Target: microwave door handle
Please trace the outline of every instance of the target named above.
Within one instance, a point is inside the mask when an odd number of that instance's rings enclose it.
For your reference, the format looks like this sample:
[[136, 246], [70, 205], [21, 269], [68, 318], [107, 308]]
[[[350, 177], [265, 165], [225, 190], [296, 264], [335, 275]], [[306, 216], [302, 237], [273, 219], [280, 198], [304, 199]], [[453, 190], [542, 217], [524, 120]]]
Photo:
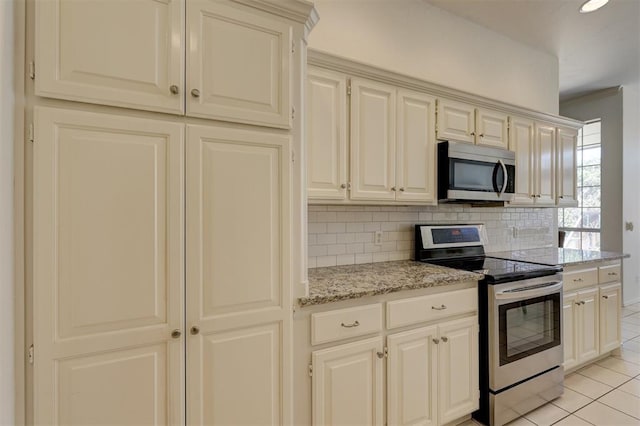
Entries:
[[504, 300], [522, 299], [534, 297], [553, 293], [557, 291], [562, 289], [562, 282], [553, 281], [544, 286], [536, 286], [530, 290], [514, 291], [511, 292], [507, 291], [502, 291], [495, 293], [495, 299]]
[[492, 183], [494, 191], [499, 195], [501, 194], [500, 190], [498, 187], [497, 177], [499, 168], [501, 161], [502, 160], [498, 160], [498, 163], [495, 164], [492, 177]]
[[499, 195], [503, 195], [507, 188], [508, 184], [508, 173], [507, 168], [503, 161], [502, 160], [498, 160], [499, 165], [502, 167], [503, 172], [504, 180], [502, 188]]

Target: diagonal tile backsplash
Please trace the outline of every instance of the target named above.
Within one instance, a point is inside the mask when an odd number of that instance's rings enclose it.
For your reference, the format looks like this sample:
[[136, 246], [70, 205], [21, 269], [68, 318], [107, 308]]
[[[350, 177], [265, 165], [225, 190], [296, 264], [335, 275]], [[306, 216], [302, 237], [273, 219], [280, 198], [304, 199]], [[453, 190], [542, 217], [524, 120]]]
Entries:
[[[412, 258], [414, 241], [413, 235], [415, 223], [483, 223], [487, 226], [488, 243], [486, 251], [502, 251], [555, 246], [557, 242], [557, 210], [553, 208], [490, 208], [455, 205], [395, 207], [308, 205], [308, 268], [409, 259]], [[380, 245], [374, 244], [375, 231], [382, 231], [382, 240]]]

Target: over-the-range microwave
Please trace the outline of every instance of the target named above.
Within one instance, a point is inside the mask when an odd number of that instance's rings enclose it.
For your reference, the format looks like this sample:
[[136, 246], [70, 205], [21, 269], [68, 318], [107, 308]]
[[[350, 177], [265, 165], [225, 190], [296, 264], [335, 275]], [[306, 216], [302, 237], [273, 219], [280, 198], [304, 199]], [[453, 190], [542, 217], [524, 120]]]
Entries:
[[437, 144], [438, 160], [438, 198], [440, 202], [457, 202], [461, 203], [496, 202], [512, 201], [514, 195], [515, 187], [515, 153], [504, 149], [481, 146], [461, 142], [445, 141]]

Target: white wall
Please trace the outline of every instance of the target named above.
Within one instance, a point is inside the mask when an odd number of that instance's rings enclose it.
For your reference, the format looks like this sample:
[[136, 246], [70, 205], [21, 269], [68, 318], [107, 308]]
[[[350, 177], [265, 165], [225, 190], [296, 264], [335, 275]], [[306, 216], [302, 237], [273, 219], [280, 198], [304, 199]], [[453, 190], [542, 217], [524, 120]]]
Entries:
[[320, 21], [311, 33], [308, 44], [312, 48], [453, 88], [535, 110], [558, 114], [558, 62], [557, 58], [522, 44], [430, 5], [421, 0], [316, 0], [315, 4], [320, 16]]
[[0, 425], [14, 425], [14, 293], [13, 270], [14, 259], [13, 254], [13, 134], [14, 104], [13, 67], [13, 45], [14, 41], [13, 32], [13, 1], [0, 1]]
[[584, 121], [601, 118], [602, 166], [602, 190], [601, 201], [602, 205], [601, 232], [601, 250], [619, 252], [623, 250], [623, 183], [622, 176], [623, 140], [623, 97], [622, 90], [615, 88], [601, 91], [560, 103], [560, 114], [569, 117]]
[[640, 82], [623, 86], [623, 141], [623, 221], [634, 223], [634, 231], [623, 231], [623, 251], [630, 254], [631, 258], [624, 262], [623, 280], [623, 301], [625, 305], [631, 303], [640, 302], [640, 177], [640, 127], [639, 123], [640, 117]]

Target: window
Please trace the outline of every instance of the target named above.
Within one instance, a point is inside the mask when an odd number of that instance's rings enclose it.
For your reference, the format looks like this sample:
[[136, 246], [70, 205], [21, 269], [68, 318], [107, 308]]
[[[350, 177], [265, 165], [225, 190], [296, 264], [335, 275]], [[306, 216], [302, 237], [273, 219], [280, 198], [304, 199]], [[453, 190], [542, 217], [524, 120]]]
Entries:
[[601, 206], [601, 120], [596, 120], [586, 124], [578, 133], [577, 150], [577, 188], [578, 208], [558, 208], [558, 222], [559, 230], [566, 232], [564, 247], [587, 250], [600, 250]]

